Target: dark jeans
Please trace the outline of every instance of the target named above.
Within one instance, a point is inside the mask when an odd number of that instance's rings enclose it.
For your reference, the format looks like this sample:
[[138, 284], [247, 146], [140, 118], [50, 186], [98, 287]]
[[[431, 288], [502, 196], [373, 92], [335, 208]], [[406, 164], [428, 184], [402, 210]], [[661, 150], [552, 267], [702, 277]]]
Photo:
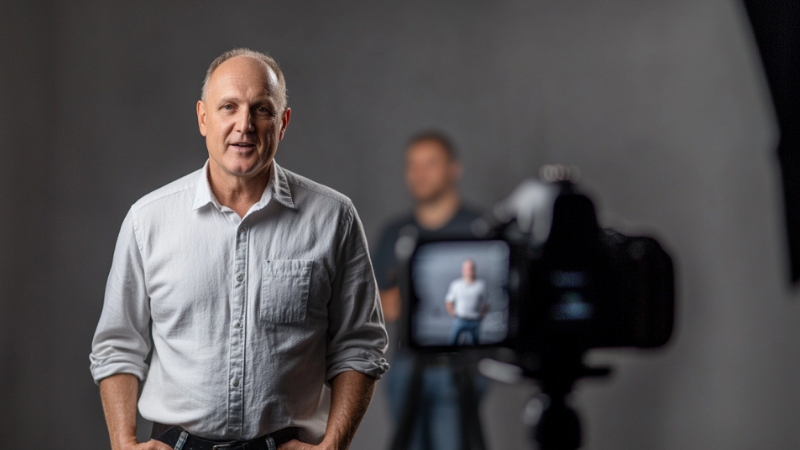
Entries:
[[459, 338], [464, 334], [465, 334], [471, 338], [471, 342], [468, 343], [476, 346], [479, 342], [480, 327], [481, 319], [470, 319], [456, 318], [454, 321], [450, 338], [450, 344], [453, 345], [463, 344], [465, 342]]

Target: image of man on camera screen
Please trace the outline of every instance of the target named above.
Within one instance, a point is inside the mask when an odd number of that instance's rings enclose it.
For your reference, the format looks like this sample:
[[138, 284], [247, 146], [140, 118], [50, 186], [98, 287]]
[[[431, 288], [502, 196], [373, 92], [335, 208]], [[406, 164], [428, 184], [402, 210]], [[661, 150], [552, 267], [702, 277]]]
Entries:
[[455, 319], [453, 323], [450, 339], [450, 345], [456, 345], [462, 343], [467, 343], [475, 345], [479, 343], [481, 321], [488, 311], [489, 306], [486, 300], [484, 281], [476, 278], [475, 262], [471, 259], [465, 259], [461, 266], [462, 277], [452, 281], [449, 286], [445, 299], [445, 303], [448, 314]]

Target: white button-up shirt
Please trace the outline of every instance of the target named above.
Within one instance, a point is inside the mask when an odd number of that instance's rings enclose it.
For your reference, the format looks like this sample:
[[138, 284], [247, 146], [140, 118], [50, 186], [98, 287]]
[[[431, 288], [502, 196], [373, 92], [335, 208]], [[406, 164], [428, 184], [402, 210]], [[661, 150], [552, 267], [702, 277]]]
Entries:
[[271, 179], [260, 201], [241, 218], [214, 198], [207, 179], [207, 166], [143, 197], [133, 205], [122, 224], [106, 289], [104, 306], [92, 345], [91, 370], [96, 382], [115, 373], [130, 373], [145, 381], [138, 408], [145, 419], [183, 427], [190, 433], [213, 439], [250, 439], [291, 425], [301, 428], [300, 440], [317, 443], [324, 435], [329, 406], [329, 390], [325, 383], [340, 373], [352, 369], [378, 378], [388, 367], [383, 356], [387, 339], [362, 225], [349, 198], [273, 164]]
[[456, 318], [469, 319], [480, 319], [486, 302], [485, 295], [485, 284], [483, 280], [475, 279], [472, 283], [468, 283], [464, 278], [459, 278], [450, 283], [445, 299], [449, 303], [454, 303], [454, 310]]

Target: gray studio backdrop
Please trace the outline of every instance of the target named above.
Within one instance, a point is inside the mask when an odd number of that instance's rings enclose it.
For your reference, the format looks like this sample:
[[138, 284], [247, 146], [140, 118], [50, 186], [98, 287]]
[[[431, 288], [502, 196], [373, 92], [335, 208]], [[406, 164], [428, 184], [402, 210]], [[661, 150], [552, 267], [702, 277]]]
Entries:
[[[672, 251], [678, 264], [679, 322], [673, 342], [662, 352], [598, 352], [591, 359], [616, 365], [612, 379], [579, 383], [574, 400], [583, 414], [588, 449], [779, 449], [800, 447], [800, 355], [800, 297], [784, 284], [786, 259], [774, 146], [776, 132], [742, 8], [727, 0], [425, 1], [192, 2], [8, 1], [0, 6], [0, 436], [3, 448], [108, 448], [99, 397], [88, 370], [88, 354], [118, 228], [129, 205], [145, 193], [202, 165], [206, 154], [193, 113], [205, 67], [218, 53], [237, 45], [270, 51], [286, 69], [293, 119], [277, 159], [287, 167], [344, 192], [354, 200], [373, 246], [382, 222], [410, 204], [402, 189], [402, 143], [410, 132], [434, 125], [450, 132], [461, 147], [465, 169], [463, 191], [474, 204], [489, 206], [546, 161], [579, 165], [605, 221], [626, 231], [651, 230]], [[494, 385], [481, 410], [492, 449], [527, 448], [519, 412], [534, 387]], [[383, 449], [391, 429], [382, 390], [374, 401], [353, 449]]]

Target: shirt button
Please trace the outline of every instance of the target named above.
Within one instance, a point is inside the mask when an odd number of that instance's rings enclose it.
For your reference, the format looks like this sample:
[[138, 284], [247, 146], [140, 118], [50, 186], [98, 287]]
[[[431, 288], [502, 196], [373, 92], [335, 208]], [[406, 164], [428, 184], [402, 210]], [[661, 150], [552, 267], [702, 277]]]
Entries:
[[234, 326], [236, 327], [234, 328], [241, 328], [242, 326], [241, 322], [237, 322], [239, 321], [235, 322]]
[[239, 380], [234, 380], [233, 382], [233, 386], [236, 387], [240, 386], [239, 385]]
[[239, 282], [243, 281], [244, 277], [242, 274], [240, 274], [236, 276], [236, 280]]

